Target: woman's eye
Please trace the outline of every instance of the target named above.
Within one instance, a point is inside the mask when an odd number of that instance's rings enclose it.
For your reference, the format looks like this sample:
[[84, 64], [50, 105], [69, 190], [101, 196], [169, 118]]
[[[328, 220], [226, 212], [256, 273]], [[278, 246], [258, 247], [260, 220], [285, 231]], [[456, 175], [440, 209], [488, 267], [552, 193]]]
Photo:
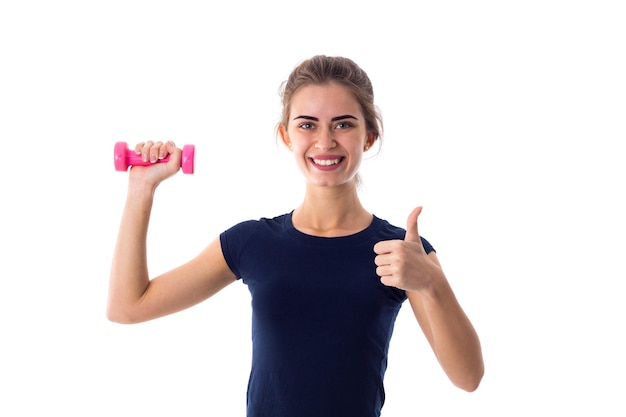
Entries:
[[312, 124], [310, 123], [303, 123], [298, 126], [302, 129], [310, 129], [312, 128]]
[[337, 124], [336, 128], [341, 129], [345, 129], [353, 126], [352, 123], [348, 122], [342, 122]]

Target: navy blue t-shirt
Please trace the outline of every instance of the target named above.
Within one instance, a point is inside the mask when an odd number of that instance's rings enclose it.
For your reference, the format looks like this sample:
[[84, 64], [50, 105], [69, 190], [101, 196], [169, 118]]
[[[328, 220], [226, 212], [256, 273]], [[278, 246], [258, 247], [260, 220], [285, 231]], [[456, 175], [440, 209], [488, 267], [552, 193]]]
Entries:
[[[252, 297], [252, 331], [253, 353], [247, 398], [247, 417], [379, 417], [385, 398], [383, 379], [387, 366], [387, 354], [395, 320], [406, 295], [403, 290], [383, 285], [376, 273], [374, 246], [378, 241], [404, 238], [406, 231], [376, 217], [365, 230], [345, 237], [316, 237], [295, 230], [290, 213], [270, 219], [265, 218], [243, 222], [227, 230], [220, 235], [222, 249], [227, 263], [234, 274], [247, 285]], [[422, 238], [426, 252], [434, 251], [432, 246]]]

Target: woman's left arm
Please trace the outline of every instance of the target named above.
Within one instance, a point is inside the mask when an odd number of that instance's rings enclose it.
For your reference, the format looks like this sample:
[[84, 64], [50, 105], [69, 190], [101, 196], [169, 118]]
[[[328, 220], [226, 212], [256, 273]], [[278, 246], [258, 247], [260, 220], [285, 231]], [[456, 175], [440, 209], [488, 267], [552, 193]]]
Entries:
[[[433, 279], [430, 286], [418, 291], [406, 291], [407, 295], [416, 318], [445, 373], [456, 386], [470, 392], [477, 389], [484, 374], [484, 366], [480, 341], [476, 331], [460, 305], [443, 272], [439, 276]], [[440, 268], [436, 253], [432, 252], [426, 256]]]
[[476, 390], [484, 374], [484, 367], [480, 342], [476, 331], [461, 307], [442, 269], [435, 252], [426, 254], [418, 230], [418, 217], [422, 209], [418, 207], [408, 216], [405, 240], [391, 240], [378, 242], [374, 247], [376, 271], [384, 285], [391, 286], [405, 290], [417, 320], [443, 369], [454, 384], [460, 388], [470, 392]]

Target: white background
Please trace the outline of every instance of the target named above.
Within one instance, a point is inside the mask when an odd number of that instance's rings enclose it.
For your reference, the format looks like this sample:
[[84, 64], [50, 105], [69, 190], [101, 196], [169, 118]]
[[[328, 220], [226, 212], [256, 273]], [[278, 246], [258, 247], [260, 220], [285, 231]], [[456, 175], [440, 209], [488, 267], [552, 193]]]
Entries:
[[364, 161], [362, 199], [370, 211], [402, 227], [413, 206], [424, 205], [419, 232], [433, 243], [461, 303], [481, 335], [487, 371], [480, 389], [470, 395], [457, 389], [445, 378], [408, 308], [401, 310], [391, 347], [383, 416], [542, 416], [571, 415], [624, 416], [624, 325], [625, 173], [623, 144], [626, 137], [626, 16], [619, 1], [445, 1], [412, 3], [391, 1], [223, 1], [121, 1], [3, 1], [0, 6], [1, 258], [0, 303], [0, 416], [244, 416], [246, 387], [250, 361], [250, 317], [248, 288], [238, 282], [204, 303], [184, 312], [145, 324], [126, 326], [107, 322], [105, 312], [108, 272], [125, 194], [126, 174], [113, 170], [113, 146], [116, 141], [172, 140], [196, 145], [196, 174], [176, 176], [159, 188], [149, 235], [150, 270], [154, 275], [190, 259], [221, 231], [239, 221], [285, 213], [300, 203], [303, 189], [300, 175], [288, 152], [277, 145], [274, 130], [280, 110], [277, 88], [297, 63], [314, 54], [343, 55], [356, 60], [371, 76], [386, 125], [385, 143], [379, 156]]

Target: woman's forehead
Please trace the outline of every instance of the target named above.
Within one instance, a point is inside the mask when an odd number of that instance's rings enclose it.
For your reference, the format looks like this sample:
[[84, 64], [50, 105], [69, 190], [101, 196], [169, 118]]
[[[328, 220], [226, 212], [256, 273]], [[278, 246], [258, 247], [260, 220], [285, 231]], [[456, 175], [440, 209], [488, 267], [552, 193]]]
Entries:
[[356, 116], [361, 113], [359, 103], [348, 88], [337, 83], [327, 83], [322, 85], [313, 84], [307, 85], [298, 89], [292, 97], [291, 106], [291, 116], [297, 113], [298, 115], [302, 114], [310, 116], [322, 117], [323, 116], [334, 117], [338, 114], [352, 114]]

